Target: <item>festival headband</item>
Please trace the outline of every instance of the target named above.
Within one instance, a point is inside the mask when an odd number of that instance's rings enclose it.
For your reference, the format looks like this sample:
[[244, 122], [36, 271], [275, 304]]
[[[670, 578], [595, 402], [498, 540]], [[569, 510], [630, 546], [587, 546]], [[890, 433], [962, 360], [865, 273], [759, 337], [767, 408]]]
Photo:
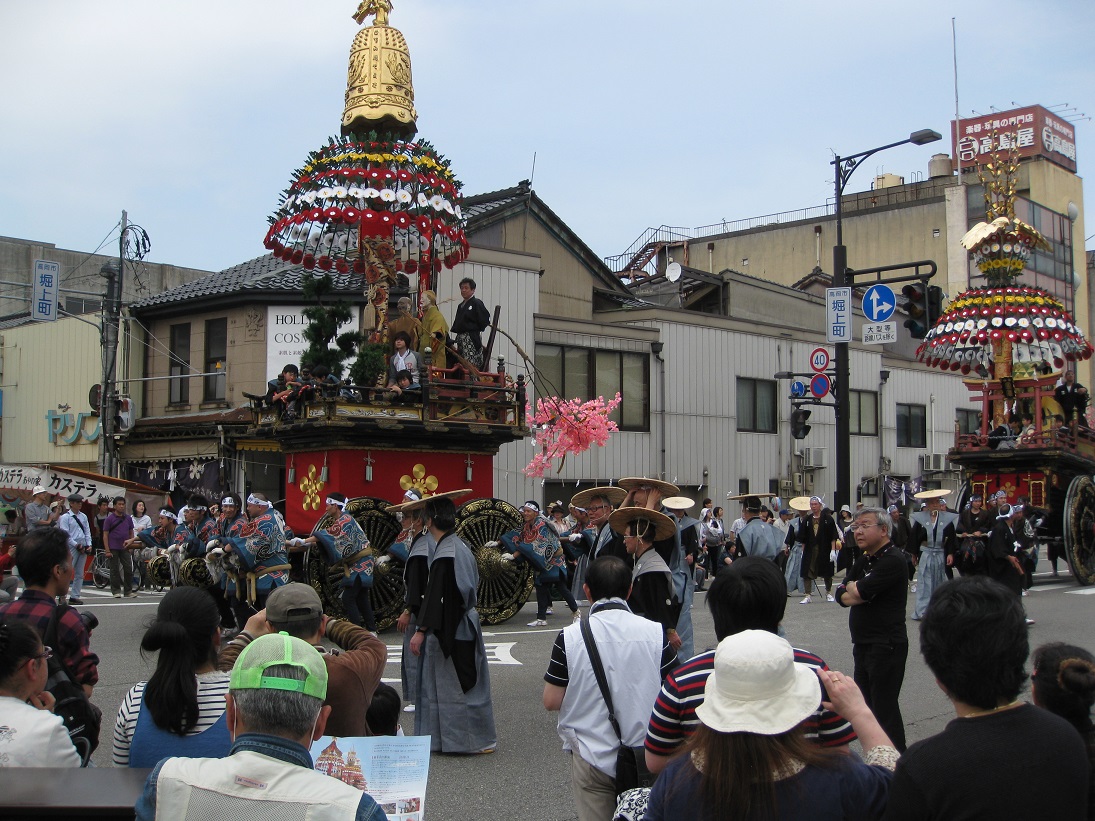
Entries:
[[824, 501], [822, 497], [814, 495], [810, 497], [810, 503], [816, 502], [824, 506]]
[[272, 503], [266, 500], [260, 499], [253, 494], [249, 494], [247, 498], [247, 504], [266, 507], [268, 509], [272, 507]]
[[221, 501], [221, 506], [227, 506], [225, 505], [234, 506], [238, 506], [237, 501], [232, 497], [224, 497]]
[[344, 509], [346, 502], [345, 500], [338, 500], [332, 497], [327, 497], [325, 501], [327, 505], [336, 505]]
[[173, 521], [177, 521], [177, 517], [174, 512], [165, 508], [166, 509], [161, 509], [159, 515], [172, 519]]
[[189, 510], [207, 511], [207, 507], [202, 505], [195, 505], [191, 504], [187, 506]]
[[404, 495], [404, 499], [410, 501], [420, 501], [422, 496], [413, 489], [408, 489]]

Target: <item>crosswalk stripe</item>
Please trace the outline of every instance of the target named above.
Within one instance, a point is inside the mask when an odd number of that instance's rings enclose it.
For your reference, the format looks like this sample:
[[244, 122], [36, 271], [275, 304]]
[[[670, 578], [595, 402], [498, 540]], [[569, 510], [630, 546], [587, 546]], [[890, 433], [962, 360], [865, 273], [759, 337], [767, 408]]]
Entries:
[[1095, 586], [1080, 589], [1068, 591], [1068, 594], [1075, 595], [1095, 595]]

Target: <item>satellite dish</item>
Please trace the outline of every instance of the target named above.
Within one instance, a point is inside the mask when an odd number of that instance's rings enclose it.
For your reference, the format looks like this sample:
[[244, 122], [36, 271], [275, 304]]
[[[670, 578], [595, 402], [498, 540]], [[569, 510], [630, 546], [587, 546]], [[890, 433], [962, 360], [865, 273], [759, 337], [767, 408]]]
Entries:
[[666, 269], [666, 278], [671, 282], [676, 282], [681, 276], [682, 272], [682, 268], [679, 263], [673, 262], [668, 265]]

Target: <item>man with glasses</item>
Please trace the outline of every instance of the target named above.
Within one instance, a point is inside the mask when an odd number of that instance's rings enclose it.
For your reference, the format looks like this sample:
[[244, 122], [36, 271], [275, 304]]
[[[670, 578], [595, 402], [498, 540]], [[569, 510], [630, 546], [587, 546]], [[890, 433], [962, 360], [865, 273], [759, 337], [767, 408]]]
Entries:
[[570, 501], [571, 508], [583, 509], [585, 521], [567, 538], [574, 553], [578, 554], [573, 573], [571, 592], [580, 604], [589, 605], [584, 599], [585, 577], [590, 564], [599, 556], [614, 555], [626, 561], [628, 557], [622, 537], [614, 532], [608, 524], [609, 516], [627, 493], [621, 487], [608, 486], [589, 488], [574, 495]]
[[863, 552], [850, 569], [843, 583], [837, 587], [836, 598], [841, 606], [850, 608], [849, 628], [853, 644], [854, 680], [861, 690], [867, 703], [898, 750], [905, 751], [905, 734], [899, 701], [908, 651], [908, 640], [906, 628], [907, 584], [906, 564], [901, 552], [890, 540], [892, 521], [886, 510], [871, 507], [857, 514], [851, 527], [857, 545]]
[[588, 545], [588, 562], [591, 563], [602, 556], [614, 555], [626, 561], [628, 556], [621, 536], [613, 531], [608, 523], [609, 516], [627, 494], [622, 488], [613, 486], [589, 488], [574, 495], [571, 500], [572, 504], [585, 508], [589, 515], [589, 522], [582, 534]]

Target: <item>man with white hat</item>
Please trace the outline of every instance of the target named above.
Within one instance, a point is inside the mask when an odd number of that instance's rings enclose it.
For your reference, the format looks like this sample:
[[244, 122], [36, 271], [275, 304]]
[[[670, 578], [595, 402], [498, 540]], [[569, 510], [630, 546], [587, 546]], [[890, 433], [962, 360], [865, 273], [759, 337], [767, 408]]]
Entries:
[[913, 534], [907, 549], [912, 555], [919, 574], [916, 602], [912, 619], [918, 621], [923, 618], [933, 593], [949, 576], [957, 547], [956, 531], [959, 515], [944, 509], [943, 497], [951, 491], [939, 489], [922, 491], [914, 497], [926, 501], [927, 509], [916, 512], [912, 515]]
[[33, 487], [32, 496], [32, 501], [26, 505], [24, 513], [28, 533], [42, 527], [48, 527], [56, 525], [64, 511], [63, 504], [58, 504], [51, 508], [48, 503], [50, 495], [49, 491], [41, 485]]

